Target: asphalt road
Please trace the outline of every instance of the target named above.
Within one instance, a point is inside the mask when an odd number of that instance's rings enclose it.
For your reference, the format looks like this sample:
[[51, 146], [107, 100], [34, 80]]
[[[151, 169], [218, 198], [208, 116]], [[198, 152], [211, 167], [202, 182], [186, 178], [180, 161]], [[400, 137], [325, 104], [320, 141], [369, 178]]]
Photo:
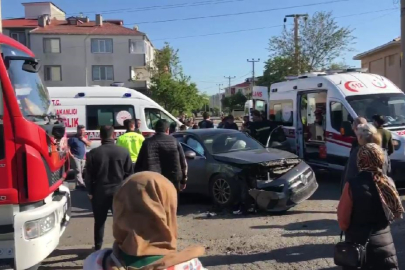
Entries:
[[[333, 265], [333, 245], [339, 241], [339, 230], [336, 220], [336, 209], [339, 197], [339, 182], [329, 175], [324, 175], [319, 178], [320, 187], [312, 198], [282, 215], [275, 216], [264, 214], [241, 216], [226, 214], [209, 217], [205, 214], [211, 208], [209, 202], [204, 198], [195, 198], [195, 196], [182, 196], [178, 215], [179, 231], [179, 249], [196, 244], [205, 246], [207, 250], [206, 256], [200, 259], [208, 269], [220, 270], [225, 269], [300, 269], [339, 269]], [[82, 269], [82, 263], [91, 251], [93, 240], [93, 220], [90, 205], [85, 192], [75, 190], [72, 194], [73, 204], [73, 217], [71, 223], [62, 238], [59, 247], [43, 264], [39, 269]], [[401, 269], [405, 269], [405, 220], [394, 222], [392, 228]], [[113, 219], [109, 217], [106, 224], [105, 241], [105, 247], [110, 247], [113, 241], [111, 229]], [[402, 198], [405, 204], [405, 192], [401, 192]]]

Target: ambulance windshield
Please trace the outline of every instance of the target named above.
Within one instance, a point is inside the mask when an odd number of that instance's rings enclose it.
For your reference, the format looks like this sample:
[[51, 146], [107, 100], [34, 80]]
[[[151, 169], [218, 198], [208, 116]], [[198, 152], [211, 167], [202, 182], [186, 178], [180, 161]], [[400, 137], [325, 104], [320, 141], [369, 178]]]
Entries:
[[[15, 92], [20, 109], [24, 116], [30, 121], [39, 122], [46, 120], [51, 106], [48, 92], [41, 80], [38, 73], [25, 71], [23, 68], [24, 60], [10, 60], [7, 69], [10, 80]], [[2, 44], [1, 49], [3, 60], [7, 57], [30, 57], [25, 53], [8, 45]]]
[[350, 105], [358, 116], [365, 117], [367, 121], [372, 122], [372, 116], [377, 114], [384, 116], [386, 124], [384, 126], [390, 127], [399, 126], [405, 125], [405, 95], [401, 93], [389, 93], [385, 94], [371, 94], [367, 95], [351, 96], [346, 98]]

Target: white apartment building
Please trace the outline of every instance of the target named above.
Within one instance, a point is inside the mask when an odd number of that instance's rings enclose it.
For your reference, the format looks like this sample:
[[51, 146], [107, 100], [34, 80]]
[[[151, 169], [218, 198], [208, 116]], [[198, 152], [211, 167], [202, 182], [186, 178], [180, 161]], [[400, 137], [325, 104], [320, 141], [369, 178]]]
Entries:
[[212, 108], [219, 108], [217, 109], [221, 108], [221, 102], [224, 96], [224, 94], [222, 93], [217, 93], [217, 94], [210, 96], [209, 101], [209, 107]]
[[31, 49], [42, 64], [41, 76], [47, 86], [84, 86], [99, 85], [103, 86], [118, 85], [136, 89], [143, 92], [148, 90], [150, 86], [149, 66], [153, 64], [155, 53], [155, 49], [145, 33], [140, 32], [137, 27], [130, 28], [124, 27], [123, 20], [103, 20], [102, 15], [98, 14], [93, 21], [86, 17], [66, 17], [65, 12], [50, 2], [23, 3], [25, 10], [25, 18], [20, 18], [3, 20], [3, 33], [19, 41]]

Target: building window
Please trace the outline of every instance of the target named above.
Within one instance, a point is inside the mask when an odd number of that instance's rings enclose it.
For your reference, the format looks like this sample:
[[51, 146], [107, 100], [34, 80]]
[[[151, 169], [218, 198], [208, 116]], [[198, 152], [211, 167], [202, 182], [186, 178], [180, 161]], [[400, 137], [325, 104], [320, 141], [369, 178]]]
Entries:
[[87, 123], [86, 128], [89, 130], [99, 130], [101, 126], [106, 125], [112, 126], [116, 129], [125, 129], [123, 124], [124, 120], [129, 119], [135, 119], [134, 105], [86, 105], [87, 119]]
[[44, 53], [61, 53], [60, 39], [58, 38], [44, 38]]
[[26, 37], [25, 32], [10, 32], [10, 37], [14, 39], [24, 45], [26, 45]]
[[92, 75], [93, 81], [107, 81], [105, 80], [113, 81], [114, 79], [114, 73], [113, 66], [93, 66], [92, 69]]
[[145, 46], [144, 41], [136, 40], [129, 40], [129, 52], [132, 54], [144, 54], [145, 52]]
[[130, 80], [135, 81], [147, 81], [149, 78], [149, 74], [145, 68], [129, 67], [130, 71]]
[[94, 53], [113, 53], [113, 40], [111, 39], [91, 39], [91, 52]]
[[62, 81], [61, 66], [44, 66], [44, 77], [45, 81]]
[[388, 65], [391, 66], [395, 65], [395, 59], [396, 55], [389, 55], [388, 60]]

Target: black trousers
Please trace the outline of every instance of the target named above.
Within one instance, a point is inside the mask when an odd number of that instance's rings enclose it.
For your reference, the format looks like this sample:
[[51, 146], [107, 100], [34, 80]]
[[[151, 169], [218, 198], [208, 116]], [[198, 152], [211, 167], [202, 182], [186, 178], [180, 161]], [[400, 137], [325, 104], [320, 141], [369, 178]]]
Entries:
[[94, 238], [95, 248], [96, 250], [101, 248], [103, 243], [104, 231], [105, 222], [107, 218], [108, 212], [109, 210], [113, 211], [112, 207], [113, 201], [113, 196], [103, 197], [105, 196], [101, 197], [93, 197], [92, 201], [92, 205], [94, 218]]

